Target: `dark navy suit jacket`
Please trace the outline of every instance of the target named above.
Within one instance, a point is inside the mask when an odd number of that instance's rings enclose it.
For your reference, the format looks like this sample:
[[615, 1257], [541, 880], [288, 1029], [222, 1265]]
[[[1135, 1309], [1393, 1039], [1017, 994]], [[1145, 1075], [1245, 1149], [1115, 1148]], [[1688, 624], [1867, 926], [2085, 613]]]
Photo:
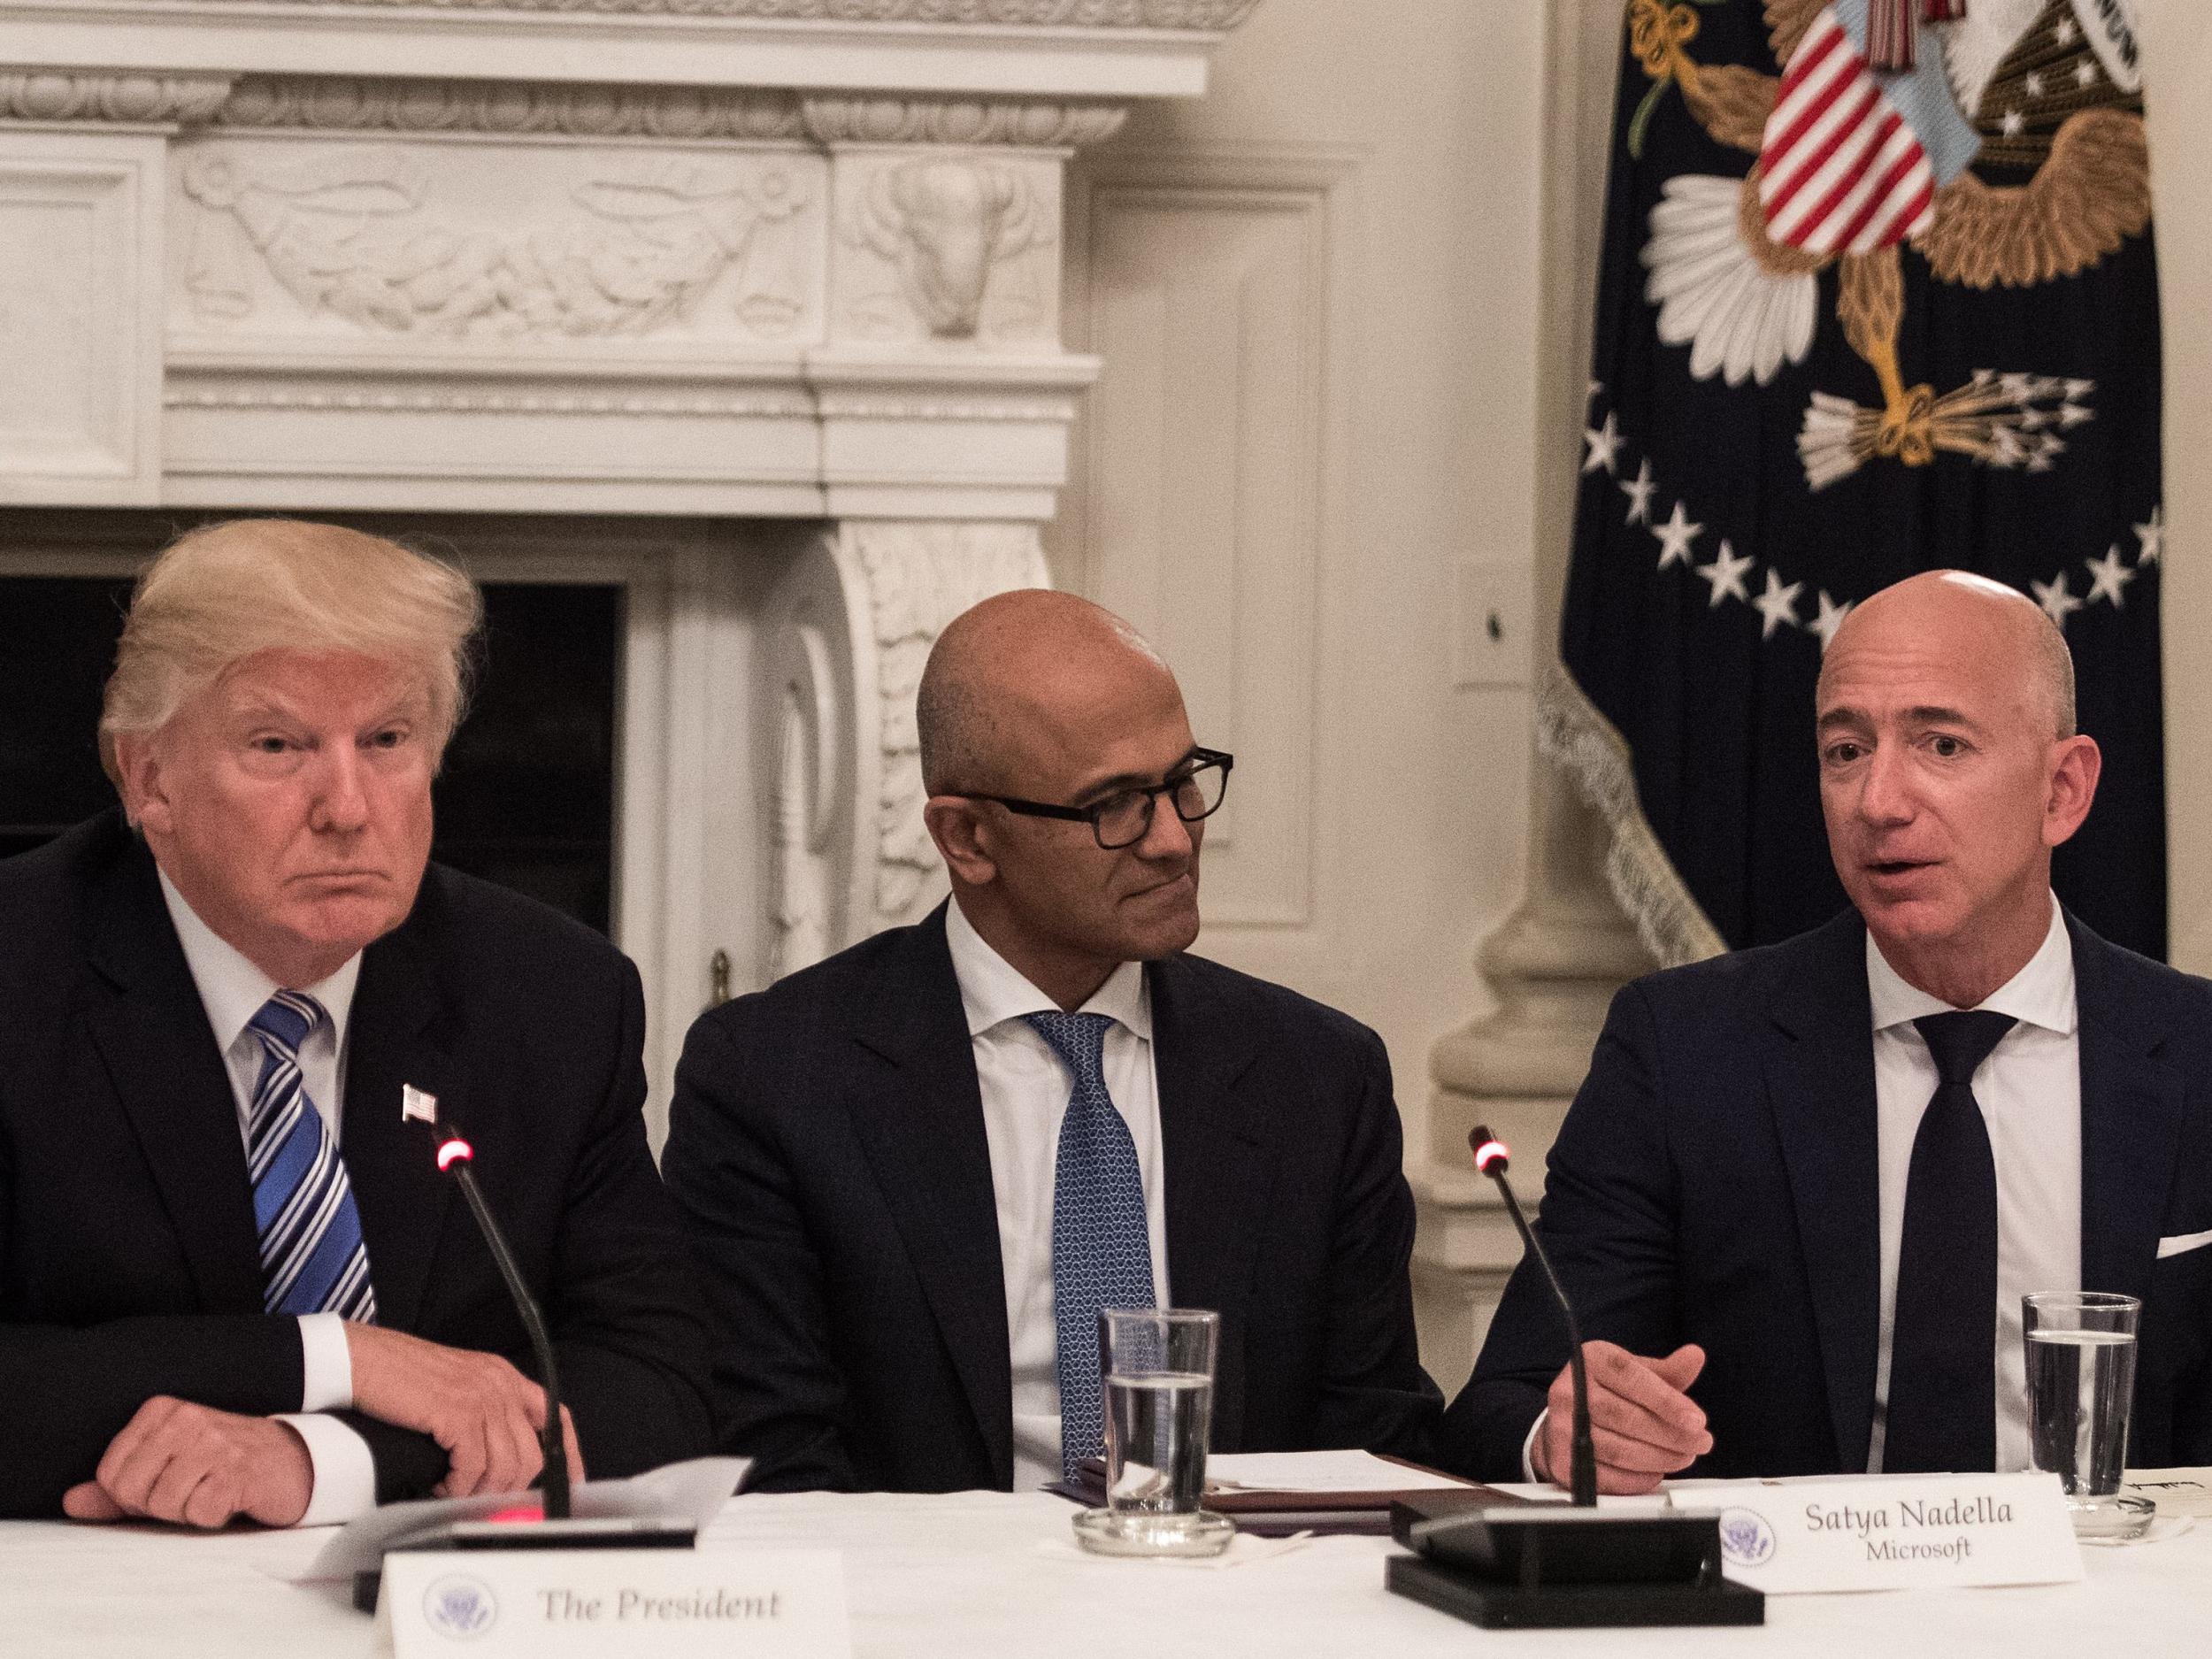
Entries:
[[[1013, 1469], [1010, 1364], [997, 1217], [979, 1080], [941, 910], [922, 924], [889, 931], [701, 1018], [689, 1034], [678, 1077], [663, 1172], [687, 1216], [718, 1326], [712, 1356], [725, 1448], [757, 1459], [753, 1487], [935, 1491], [1010, 1486]], [[1407, 1271], [1415, 1224], [1386, 1052], [1371, 1030], [1295, 994], [1191, 956], [1148, 964], [1163, 1151], [1168, 1269], [1174, 1302], [1222, 1315], [1212, 1443], [1222, 1451], [1359, 1447], [1425, 1455], [1441, 1401], [1418, 1361]]]
[[[1876, 1092], [1863, 922], [1851, 911], [1798, 939], [1650, 976], [1620, 992], [1552, 1154], [1538, 1227], [1589, 1340], [1607, 1340], [1647, 1356], [1697, 1342], [1709, 1357], [1691, 1394], [1707, 1412], [1715, 1448], [1689, 1473], [1734, 1478], [1864, 1471], [1870, 1450], [1879, 1316]], [[2212, 1231], [2212, 985], [2105, 943], [2069, 915], [2076, 968], [2082, 1103], [2082, 1287], [2145, 1298], [2130, 1458], [2137, 1467], [2212, 1463], [2212, 1247], [2157, 1259], [2160, 1238]], [[1540, 1277], [1525, 1262], [1511, 1278], [1471, 1381], [1447, 1413], [1440, 1457], [1448, 1465], [1485, 1479], [1518, 1478], [1523, 1443], [1567, 1354], [1566, 1336]]]
[[[298, 1409], [303, 1363], [296, 1320], [265, 1315], [250, 1187], [232, 1085], [143, 846], [113, 812], [0, 865], [0, 1517], [53, 1515], [146, 1398], [161, 1394], [252, 1416]], [[341, 1139], [383, 1325], [443, 1344], [502, 1354], [534, 1375], [526, 1339], [487, 1247], [434, 1161], [427, 1130], [401, 1119], [402, 1084], [426, 1088], [477, 1148], [479, 1178], [545, 1311], [588, 1473], [623, 1475], [706, 1450], [710, 1428], [695, 1298], [672, 1211], [655, 1174], [642, 1123], [641, 994], [635, 969], [605, 940], [532, 901], [433, 864], [406, 922], [365, 949], [349, 1022]], [[430, 1438], [345, 1413], [371, 1445], [381, 1501], [423, 1496], [446, 1473], [447, 1455]]]

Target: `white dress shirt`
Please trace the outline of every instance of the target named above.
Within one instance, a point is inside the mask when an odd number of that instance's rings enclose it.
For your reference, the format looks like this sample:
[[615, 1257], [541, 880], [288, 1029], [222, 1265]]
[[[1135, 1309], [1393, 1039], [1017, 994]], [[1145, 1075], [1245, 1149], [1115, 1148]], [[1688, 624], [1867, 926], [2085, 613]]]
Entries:
[[[1977, 1007], [2013, 1016], [2017, 1021], [1976, 1071], [1971, 1087], [1988, 1130], [1995, 1165], [1999, 1231], [1996, 1319], [1996, 1468], [2003, 1472], [2030, 1466], [2021, 1297], [2027, 1294], [2079, 1290], [2081, 1248], [2081, 1106], [2076, 986], [2070, 940], [2055, 897], [2050, 926], [2041, 947], [2016, 975]], [[1868, 936], [1866, 959], [1873, 1017], [1879, 1174], [1880, 1313], [1876, 1394], [1869, 1472], [1882, 1469], [1894, 1308], [1911, 1153], [1921, 1118], [1939, 1084], [1938, 1068], [1912, 1020], [1952, 1010], [1903, 981]]]
[[[1062, 1471], [1052, 1246], [1057, 1141], [1073, 1086], [1068, 1069], [1023, 1016], [1059, 1008], [987, 943], [966, 919], [956, 900], [948, 907], [946, 934], [972, 1039], [987, 1133], [1002, 1263], [1011, 1376], [1015, 1490], [1025, 1490], [1059, 1479]], [[1079, 1011], [1107, 1015], [1116, 1023], [1105, 1033], [1102, 1064], [1106, 1086], [1132, 1136], [1143, 1186], [1156, 1300], [1169, 1306], [1161, 1142], [1149, 1001], [1141, 963], [1123, 963]]]
[[[340, 1523], [374, 1507], [375, 1471], [368, 1444], [345, 1425], [322, 1413], [353, 1406], [352, 1373], [343, 1321], [336, 1313], [300, 1317], [304, 1381], [300, 1412], [280, 1417], [300, 1434], [309, 1451], [313, 1474], [312, 1493], [301, 1525]], [[164, 872], [159, 876], [163, 895], [231, 1079], [243, 1148], [265, 1050], [248, 1024], [280, 987], [200, 918]], [[309, 1106], [321, 1112], [335, 1137], [342, 1108], [345, 1036], [361, 962], [357, 952], [331, 976], [313, 987], [292, 987], [316, 1000], [328, 1016], [304, 1038], [298, 1058]]]
[[[1996, 1467], [2012, 1471], [2030, 1466], [2021, 1297], [2027, 1294], [2079, 1290], [2081, 1163], [2079, 1061], [2075, 979], [2070, 941], [2055, 895], [2050, 926], [2041, 947], [2016, 975], [1977, 1007], [2011, 1015], [2018, 1021], [1975, 1072], [1972, 1087], [1991, 1137], [1998, 1190], [1999, 1248], [1996, 1320]], [[1881, 1472], [1897, 1282], [1910, 1158], [1920, 1121], [1940, 1081], [1935, 1063], [1912, 1020], [1954, 1010], [1908, 984], [1886, 961], [1870, 933], [1864, 947], [1872, 1014], [1877, 1098], [1880, 1294], [1876, 1390], [1868, 1473]], [[1524, 1472], [1534, 1480], [1533, 1451], [1548, 1412], [1540, 1414], [1523, 1446]]]

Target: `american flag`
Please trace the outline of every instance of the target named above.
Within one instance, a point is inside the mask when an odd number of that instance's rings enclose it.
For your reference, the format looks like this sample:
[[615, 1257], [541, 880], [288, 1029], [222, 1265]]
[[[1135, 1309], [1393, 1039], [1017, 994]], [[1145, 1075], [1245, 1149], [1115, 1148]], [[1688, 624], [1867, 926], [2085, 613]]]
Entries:
[[1932, 219], [1936, 180], [1932, 165], [1916, 132], [1886, 96], [1833, 10], [1824, 12], [1790, 59], [1763, 136], [1760, 194], [1771, 240], [1814, 253], [1868, 253], [1925, 230]]

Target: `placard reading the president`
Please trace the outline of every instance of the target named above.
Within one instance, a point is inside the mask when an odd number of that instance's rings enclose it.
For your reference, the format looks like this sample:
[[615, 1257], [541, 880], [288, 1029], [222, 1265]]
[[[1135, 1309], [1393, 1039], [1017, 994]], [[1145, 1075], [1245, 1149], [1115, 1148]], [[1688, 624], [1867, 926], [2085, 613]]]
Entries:
[[2085, 1571], [2056, 1476], [2025, 1472], [1998, 1475], [1926, 1475], [1768, 1481], [1701, 1481], [1673, 1483], [1669, 1489], [1677, 1510], [1717, 1509], [1726, 1577], [1769, 1594], [1946, 1586], [2026, 1585], [2079, 1580]]
[[381, 1605], [389, 1611], [396, 1659], [492, 1659], [496, 1656], [651, 1655], [659, 1659], [711, 1655], [754, 1659], [850, 1659], [850, 1640], [841, 1556], [832, 1551], [556, 1550], [402, 1552], [387, 1557]]

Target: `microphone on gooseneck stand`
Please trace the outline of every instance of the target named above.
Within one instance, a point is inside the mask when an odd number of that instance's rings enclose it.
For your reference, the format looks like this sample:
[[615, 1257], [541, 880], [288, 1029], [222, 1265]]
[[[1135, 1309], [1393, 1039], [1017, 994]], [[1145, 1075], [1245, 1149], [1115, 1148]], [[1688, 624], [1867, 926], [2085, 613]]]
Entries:
[[464, 1136], [445, 1123], [434, 1125], [438, 1169], [455, 1178], [510, 1294], [532, 1346], [539, 1370], [546, 1409], [540, 1433], [542, 1463], [539, 1482], [544, 1520], [563, 1520], [570, 1516], [570, 1487], [556, 1356], [540, 1310], [523, 1277], [503, 1233], [488, 1206], [472, 1167], [474, 1149]]
[[1526, 1252], [1533, 1257], [1543, 1272], [1563, 1319], [1569, 1340], [1572, 1396], [1572, 1432], [1570, 1491], [1573, 1504], [1594, 1508], [1597, 1497], [1595, 1463], [1586, 1366], [1578, 1325], [1573, 1309], [1541, 1244], [1524, 1216], [1507, 1178], [1509, 1149], [1484, 1125], [1471, 1130], [1469, 1139], [1477, 1173], [1489, 1176], [1495, 1184]]
[[1598, 1508], [1589, 1395], [1578, 1323], [1560, 1279], [1508, 1184], [1509, 1149], [1484, 1126], [1469, 1135], [1476, 1171], [1494, 1181], [1525, 1250], [1541, 1268], [1567, 1328], [1573, 1400], [1571, 1503], [1530, 1502], [1480, 1487], [1411, 1493], [1392, 1506], [1392, 1535], [1414, 1553], [1389, 1558], [1385, 1584], [1391, 1592], [1486, 1628], [1755, 1624], [1763, 1623], [1763, 1596], [1725, 1578], [1718, 1511], [1673, 1509], [1665, 1499], [1650, 1501], [1655, 1507]]
[[[435, 1097], [409, 1086], [403, 1092], [403, 1118], [430, 1128], [437, 1166], [458, 1185], [519, 1316], [535, 1356], [544, 1396], [539, 1505], [526, 1509], [503, 1494], [403, 1503], [356, 1520], [346, 1532], [368, 1533], [345, 1553], [354, 1576], [354, 1606], [373, 1613], [380, 1598], [384, 1560], [394, 1553], [448, 1550], [693, 1548], [700, 1523], [684, 1515], [666, 1512], [657, 1496], [610, 1496], [608, 1486], [586, 1487], [587, 1517], [573, 1517], [556, 1356], [540, 1309], [471, 1166], [476, 1153], [467, 1139], [437, 1115]], [[718, 1504], [737, 1483], [744, 1466], [731, 1463], [727, 1483], [714, 1494]]]

